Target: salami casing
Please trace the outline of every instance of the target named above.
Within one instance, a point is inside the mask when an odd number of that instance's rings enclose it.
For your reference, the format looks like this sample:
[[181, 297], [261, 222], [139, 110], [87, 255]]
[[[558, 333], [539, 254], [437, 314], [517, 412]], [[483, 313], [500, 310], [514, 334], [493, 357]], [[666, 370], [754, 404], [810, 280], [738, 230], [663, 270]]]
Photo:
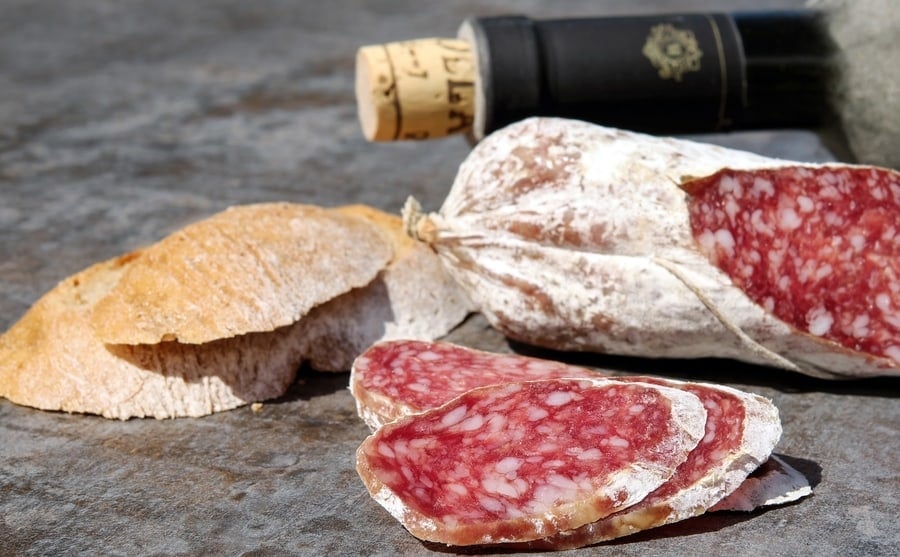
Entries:
[[554, 379], [494, 385], [471, 390], [439, 407], [389, 423], [367, 438], [357, 451], [357, 470], [373, 498], [420, 539], [454, 545], [467, 545], [524, 542], [550, 536], [588, 524], [637, 503], [669, 479], [703, 436], [706, 413], [698, 398], [684, 391], [640, 383], [623, 383], [586, 379]]
[[804, 474], [787, 463], [783, 458], [773, 454], [743, 482], [739, 488], [710, 508], [710, 512], [723, 511], [737, 511], [750, 512], [758, 508], [763, 507], [783, 504], [801, 499], [812, 494], [812, 488], [809, 481]]
[[[654, 137], [563, 119], [531, 118], [502, 129], [478, 144], [463, 164], [440, 212], [423, 217], [407, 210], [409, 229], [436, 249], [448, 268], [493, 326], [516, 340], [556, 349], [593, 351], [649, 357], [725, 357], [832, 378], [900, 374], [897, 351], [900, 301], [896, 223], [900, 214], [900, 184], [897, 171], [845, 165], [805, 165], [689, 141]], [[753, 224], [763, 212], [793, 230], [778, 233], [788, 247], [771, 250], [763, 229], [751, 230], [752, 240], [729, 239], [722, 226], [734, 214]], [[720, 196], [724, 205], [705, 209], [733, 179], [745, 184], [759, 178], [774, 188], [774, 199], [753, 198], [752, 185], [741, 195]], [[833, 283], [846, 285], [822, 311], [813, 301]], [[868, 260], [863, 271], [850, 274], [834, 260], [848, 257]], [[772, 277], [756, 265], [756, 258], [783, 258]], [[741, 273], [770, 284], [759, 291], [736, 278]], [[863, 210], [852, 209], [855, 194], [871, 188]], [[798, 279], [801, 273], [814, 277], [829, 275], [819, 286]], [[781, 311], [798, 294], [806, 306]], [[791, 214], [780, 204], [783, 192], [795, 206]], [[818, 187], [819, 193], [807, 199], [802, 189]], [[802, 213], [811, 201], [818, 219]], [[786, 274], [792, 278], [787, 290], [778, 290]], [[827, 188], [830, 182], [850, 181], [850, 186]], [[827, 335], [822, 331], [848, 328], [846, 333]], [[834, 218], [844, 219], [844, 226], [827, 224]], [[721, 249], [738, 255], [722, 258]]]

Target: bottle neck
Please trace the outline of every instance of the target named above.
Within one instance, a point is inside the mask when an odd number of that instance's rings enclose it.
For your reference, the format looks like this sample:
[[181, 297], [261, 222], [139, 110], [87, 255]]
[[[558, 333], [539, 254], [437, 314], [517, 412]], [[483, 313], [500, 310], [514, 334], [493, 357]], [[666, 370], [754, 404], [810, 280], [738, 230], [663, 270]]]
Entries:
[[832, 110], [829, 101], [834, 48], [825, 32], [820, 14], [808, 10], [743, 14], [697, 14], [614, 17], [538, 21], [519, 16], [477, 19], [467, 22], [476, 45], [481, 116], [475, 131], [476, 138], [526, 116], [539, 115], [568, 117], [652, 133], [697, 133], [738, 129], [799, 127], [816, 128], [831, 121]]

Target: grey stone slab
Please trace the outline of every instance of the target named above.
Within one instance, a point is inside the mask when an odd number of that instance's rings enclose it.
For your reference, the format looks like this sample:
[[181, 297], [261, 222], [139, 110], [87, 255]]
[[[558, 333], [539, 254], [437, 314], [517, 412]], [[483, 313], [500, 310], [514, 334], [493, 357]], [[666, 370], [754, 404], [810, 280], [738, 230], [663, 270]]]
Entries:
[[[460, 138], [413, 144], [375, 145], [366, 143], [358, 130], [352, 93], [354, 52], [361, 45], [420, 36], [451, 35], [466, 16], [517, 12], [541, 16], [710, 9], [701, 1], [603, 2], [415, 1], [251, 2], [205, 0], [141, 2], [0, 0], [0, 329], [10, 326], [40, 295], [64, 277], [94, 263], [158, 239], [174, 229], [236, 203], [281, 200], [328, 205], [364, 202], [395, 213], [410, 193], [430, 209], [438, 207], [470, 145]], [[367, 434], [346, 388], [347, 374], [316, 374], [304, 370], [289, 394], [255, 412], [248, 407], [200, 419], [108, 421], [97, 417], [43, 412], [0, 401], [0, 555], [414, 555], [451, 553], [455, 550], [418, 542], [368, 497], [352, 466], [355, 449]], [[897, 498], [899, 483], [897, 381], [882, 379], [831, 383], [726, 361], [673, 362], [538, 352], [507, 342], [476, 315], [449, 337], [457, 342], [487, 349], [533, 353], [626, 372], [652, 371], [665, 375], [722, 381], [772, 397], [781, 410], [785, 432], [778, 449], [817, 483], [812, 499], [759, 513], [709, 515], [578, 552], [587, 555], [894, 555], [900, 550]], [[830, 156], [813, 133], [757, 132], [710, 137], [717, 142], [788, 158], [823, 160]], [[801, 2], [718, 2], [720, 9], [798, 6]]]

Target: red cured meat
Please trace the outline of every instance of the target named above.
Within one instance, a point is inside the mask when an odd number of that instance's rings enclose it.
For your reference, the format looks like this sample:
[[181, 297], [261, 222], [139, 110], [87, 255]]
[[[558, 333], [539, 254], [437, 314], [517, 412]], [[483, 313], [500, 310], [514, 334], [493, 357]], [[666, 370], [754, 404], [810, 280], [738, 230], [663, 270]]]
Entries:
[[440, 407], [387, 424], [365, 440], [357, 452], [357, 469], [372, 496], [414, 535], [425, 540], [457, 545], [521, 542], [542, 538], [579, 527], [636, 503], [668, 479], [702, 437], [706, 415], [698, 398], [682, 391], [655, 386], [580, 379], [557, 379], [494, 385], [469, 391]]
[[762, 398], [725, 387], [702, 384], [676, 382], [644, 377], [622, 377], [623, 381], [639, 381], [677, 387], [699, 396], [707, 411], [706, 431], [703, 438], [669, 480], [637, 504], [603, 519], [531, 544], [532, 548], [568, 549], [581, 547], [686, 519], [703, 513], [739, 487], [743, 481], [769, 457], [781, 434], [781, 429], [777, 411], [773, 405]]
[[[579, 547], [618, 537], [701, 514], [737, 488], [751, 472], [767, 459], [782, 433], [777, 410], [767, 399], [723, 386], [680, 382], [655, 377], [615, 377], [616, 381], [651, 383], [681, 389], [694, 394], [702, 401], [707, 413], [704, 437], [668, 481], [636, 505], [593, 523], [527, 544], [531, 548], [565, 549]], [[486, 385], [530, 379], [538, 372], [573, 377], [594, 377], [597, 373], [584, 368], [519, 356], [486, 353], [451, 344], [413, 341], [391, 341], [377, 344], [360, 357], [353, 369], [352, 392], [365, 398], [357, 402], [361, 415], [373, 416], [375, 421], [387, 422], [405, 413], [420, 412], [451, 398], [460, 392]], [[409, 389], [409, 382], [428, 385], [427, 397], [419, 388]], [[420, 381], [421, 377], [437, 376], [437, 381]], [[377, 407], [371, 402], [377, 398]]]
[[890, 170], [862, 167], [799, 167], [746, 171], [725, 170], [684, 185], [691, 196], [689, 207], [693, 235], [708, 258], [731, 278], [751, 299], [782, 320], [803, 331], [838, 343], [850, 349], [900, 361], [900, 174]]
[[514, 355], [501, 355], [471, 349], [448, 343], [407, 340], [377, 342], [354, 361], [350, 382], [350, 389], [356, 400], [359, 414], [370, 427], [375, 429], [402, 416], [434, 408], [471, 389], [498, 383], [565, 377], [584, 378], [598, 378], [600, 373], [557, 362]]

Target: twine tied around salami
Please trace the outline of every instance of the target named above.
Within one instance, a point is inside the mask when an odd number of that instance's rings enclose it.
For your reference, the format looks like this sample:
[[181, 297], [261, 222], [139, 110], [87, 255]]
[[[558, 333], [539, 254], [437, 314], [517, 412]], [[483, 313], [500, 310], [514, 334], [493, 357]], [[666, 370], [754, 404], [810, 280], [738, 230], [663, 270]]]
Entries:
[[493, 326], [514, 340], [554, 349], [666, 358], [722, 357], [833, 379], [900, 374], [900, 173], [892, 169], [835, 163], [813, 164], [782, 160], [687, 140], [662, 138], [558, 118], [530, 118], [503, 128], [479, 143], [464, 161], [439, 212], [424, 215], [413, 199], [404, 210], [407, 231], [436, 250], [450, 273]]

